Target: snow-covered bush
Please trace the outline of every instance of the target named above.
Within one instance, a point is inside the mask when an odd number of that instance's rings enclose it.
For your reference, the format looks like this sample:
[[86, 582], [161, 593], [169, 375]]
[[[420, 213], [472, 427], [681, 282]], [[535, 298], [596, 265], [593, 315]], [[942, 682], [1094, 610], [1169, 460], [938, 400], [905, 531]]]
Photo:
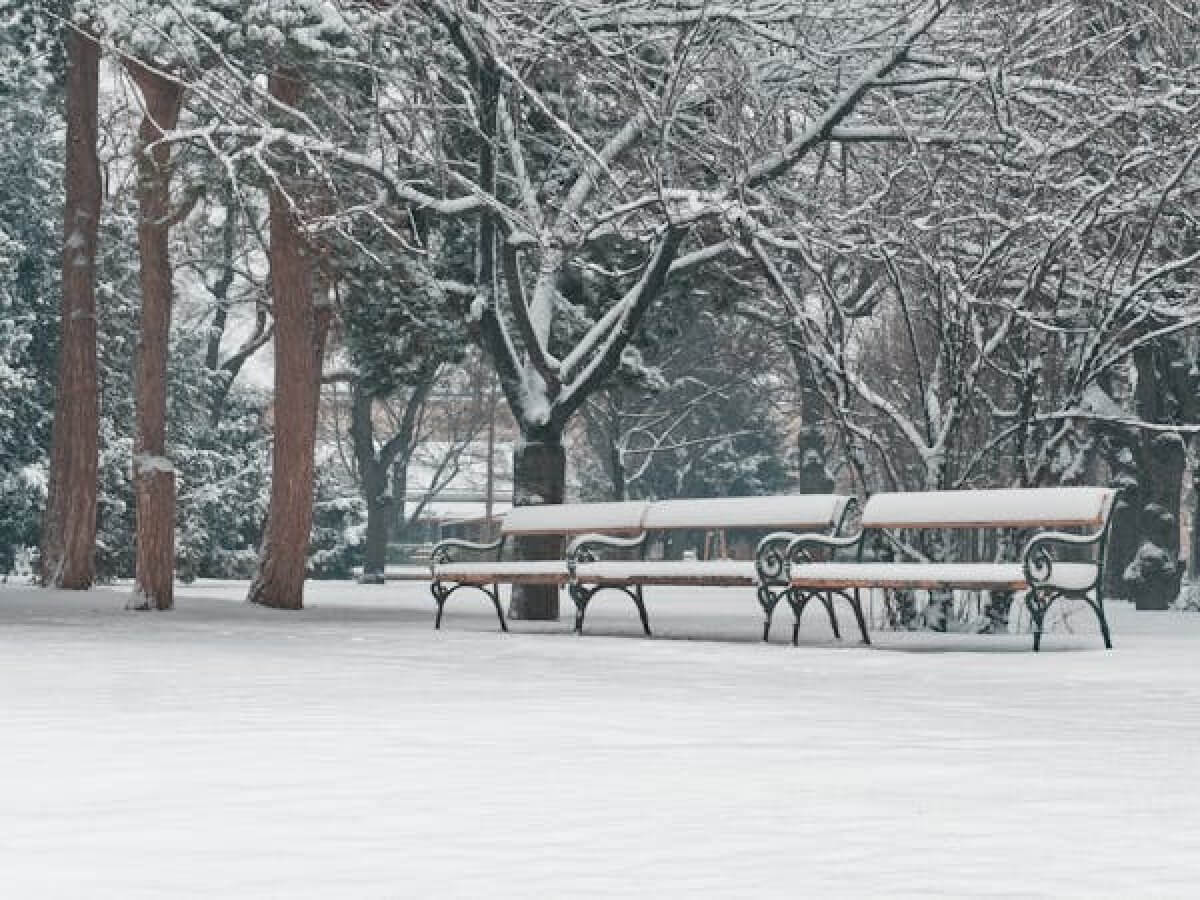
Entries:
[[365, 541], [366, 513], [365, 504], [360, 496], [331, 478], [318, 475], [313, 521], [308, 560], [308, 575], [315, 578], [350, 578], [354, 566], [361, 565]]

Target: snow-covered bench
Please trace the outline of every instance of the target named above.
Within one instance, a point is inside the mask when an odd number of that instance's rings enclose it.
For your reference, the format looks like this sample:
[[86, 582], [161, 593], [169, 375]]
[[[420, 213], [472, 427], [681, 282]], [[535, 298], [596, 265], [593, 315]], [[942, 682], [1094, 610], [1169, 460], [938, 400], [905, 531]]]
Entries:
[[[651, 634], [642, 589], [647, 586], [722, 586], [754, 588], [765, 617], [763, 639], [768, 638], [774, 608], [787, 589], [780, 566], [763, 565], [760, 561], [768, 551], [776, 555], [781, 544], [761, 543], [755, 560], [648, 560], [643, 557], [652, 535], [681, 530], [723, 530], [809, 529], [835, 535], [853, 498], [837, 495], [790, 495], [722, 498], [682, 499], [653, 502], [646, 508], [639, 536], [624, 539], [598, 534], [587, 534], [577, 537], [568, 548], [569, 591], [576, 606], [575, 632], [582, 632], [588, 604], [597, 592], [610, 589], [623, 592], [634, 601], [646, 636]], [[600, 554], [615, 549], [639, 551], [638, 559], [602, 559]], [[831, 620], [836, 630], [836, 620], [831, 613]]]
[[[563, 586], [569, 581], [566, 559], [532, 560], [502, 560], [505, 547], [511, 538], [533, 535], [561, 535], [568, 538], [582, 533], [599, 532], [610, 535], [634, 534], [640, 531], [647, 504], [643, 501], [525, 506], [514, 507], [504, 516], [499, 539], [489, 543], [479, 543], [456, 539], [444, 539], [435, 546], [431, 556], [432, 592], [438, 608], [434, 628], [440, 628], [445, 603], [450, 595], [463, 588], [480, 590], [492, 600], [502, 630], [508, 631], [499, 594], [500, 585], [533, 584]], [[475, 556], [491, 555], [490, 559], [466, 561], [455, 558], [464, 554]]]
[[[835, 533], [852, 499], [844, 496], [820, 495], [673, 500], [649, 503], [641, 501], [514, 507], [504, 518], [499, 539], [487, 544], [448, 539], [434, 547], [431, 588], [438, 608], [434, 627], [440, 627], [446, 598], [463, 587], [479, 589], [492, 600], [502, 629], [507, 630], [499, 595], [500, 585], [533, 584], [568, 586], [576, 608], [575, 630], [581, 633], [588, 603], [597, 591], [610, 588], [624, 592], [634, 600], [646, 635], [651, 632], [642, 592], [643, 585], [721, 585], [755, 587], [767, 618], [766, 635], [773, 609], [786, 590], [781, 566], [765, 582], [753, 560], [668, 561], [644, 559], [650, 535], [664, 531], [689, 530], [790, 528]], [[511, 537], [542, 534], [573, 538], [566, 558], [546, 560], [503, 560], [504, 548]], [[600, 552], [616, 549], [637, 553], [638, 559], [599, 559]], [[465, 562], [454, 557], [464, 554], [492, 554], [492, 559]], [[781, 556], [782, 544], [774, 551]]]
[[[1045, 615], [1055, 600], [1067, 597], [1083, 598], [1096, 614], [1106, 648], [1112, 646], [1102, 595], [1105, 548], [1115, 492], [1107, 488], [1069, 487], [896, 493], [878, 493], [869, 498], [863, 508], [859, 533], [845, 538], [814, 533], [794, 536], [786, 550], [788, 599], [798, 618], [806, 602], [817, 595], [827, 603], [834, 594], [847, 600], [855, 613], [864, 643], [870, 643], [860, 598], [861, 589], [1022, 591], [1033, 622], [1035, 651], [1040, 648]], [[864, 560], [864, 552], [872, 543], [910, 552], [902, 535], [929, 529], [1015, 529], [1028, 535], [1019, 561], [977, 562], [905, 562]], [[813, 550], [825, 554], [856, 548], [855, 562], [815, 560]], [[1053, 548], [1065, 549], [1086, 559], [1057, 560]], [[1082, 533], [1062, 532], [1063, 528], [1081, 529]]]

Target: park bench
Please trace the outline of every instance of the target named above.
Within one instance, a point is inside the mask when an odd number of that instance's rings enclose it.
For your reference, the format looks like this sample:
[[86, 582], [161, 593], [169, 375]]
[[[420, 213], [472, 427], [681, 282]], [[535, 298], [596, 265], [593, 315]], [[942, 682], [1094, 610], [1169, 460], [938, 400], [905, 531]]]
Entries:
[[[870, 642], [859, 593], [864, 589], [997, 591], [1022, 592], [1033, 623], [1033, 650], [1040, 648], [1046, 613], [1056, 600], [1071, 597], [1084, 600], [1096, 615], [1106, 648], [1112, 647], [1102, 596], [1106, 540], [1115, 492], [1104, 487], [1045, 488], [947, 491], [875, 494], [863, 505], [859, 533], [845, 537], [816, 534], [795, 535], [785, 550], [788, 588], [787, 597], [798, 620], [805, 604], [816, 595], [828, 604], [835, 595], [847, 600], [854, 612], [865, 644]], [[878, 555], [918, 555], [908, 538], [933, 529], [947, 531], [1015, 531], [1015, 538], [1025, 537], [1019, 560], [987, 562], [865, 559], [869, 548]], [[816, 559], [814, 550], [825, 556], [853, 549], [857, 552], [856, 560]], [[1018, 540], [999, 541], [996, 546], [1018, 546]]]
[[[780, 568], [772, 571], [760, 565], [757, 554], [754, 560], [669, 560], [644, 558], [652, 536], [679, 531], [798, 529], [816, 529], [825, 534], [835, 534], [854, 499], [838, 495], [791, 495], [721, 498], [681, 499], [651, 502], [646, 509], [640, 534], [629, 539], [590, 533], [577, 537], [568, 548], [569, 590], [576, 607], [575, 632], [582, 632], [588, 604], [599, 591], [614, 590], [625, 593], [635, 604], [646, 636], [651, 633], [642, 590], [648, 586], [746, 587], [754, 589], [765, 616], [763, 639], [768, 637], [774, 609], [786, 590]], [[608, 559], [601, 556], [613, 550], [637, 551], [637, 558]]]
[[[457, 591], [467, 588], [481, 591], [492, 600], [502, 630], [508, 631], [499, 596], [499, 586], [523, 584], [565, 586], [570, 579], [566, 559], [524, 560], [503, 560], [504, 551], [510, 540], [521, 536], [558, 535], [568, 538], [582, 533], [597, 532], [611, 535], [632, 534], [640, 530], [647, 503], [643, 501], [570, 504], [552, 504], [513, 507], [503, 518], [499, 537], [495, 541], [483, 543], [453, 538], [442, 540], [435, 545], [431, 556], [432, 591], [437, 607], [435, 628], [440, 628], [446, 600]], [[455, 558], [464, 554], [474, 556], [492, 555], [490, 559], [467, 561]]]
[[[507, 630], [499, 598], [500, 584], [548, 584], [567, 587], [576, 608], [575, 631], [581, 634], [588, 605], [597, 592], [610, 589], [625, 593], [635, 603], [645, 634], [651, 634], [642, 588], [651, 585], [690, 586], [737, 586], [755, 589], [766, 616], [765, 639], [775, 605], [787, 589], [780, 566], [769, 585], [765, 584], [755, 560], [657, 560], [645, 558], [653, 535], [682, 531], [789, 528], [835, 533], [853, 499], [834, 495], [785, 496], [700, 499], [516, 507], [505, 516], [499, 540], [486, 544], [446, 540], [435, 547], [432, 590], [439, 609], [435, 626], [439, 628], [445, 599], [460, 588], [474, 587], [491, 597], [503, 630]], [[565, 558], [552, 560], [502, 560], [506, 540], [517, 536], [549, 534], [573, 538]], [[492, 560], [476, 562], [456, 561], [453, 553], [495, 553]], [[607, 558], [614, 550], [637, 558]], [[780, 535], [781, 541], [794, 535]]]

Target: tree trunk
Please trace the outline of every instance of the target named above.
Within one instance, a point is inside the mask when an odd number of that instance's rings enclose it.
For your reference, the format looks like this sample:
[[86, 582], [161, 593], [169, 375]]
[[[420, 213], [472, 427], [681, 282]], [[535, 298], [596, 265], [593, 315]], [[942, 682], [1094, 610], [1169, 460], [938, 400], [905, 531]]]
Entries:
[[172, 276], [169, 253], [170, 149], [165, 143], [154, 148], [151, 156], [144, 151], [177, 123], [183, 96], [183, 87], [131, 61], [126, 64], [142, 92], [146, 110], [139, 134], [138, 170], [140, 279], [142, 298], [135, 376], [136, 432], [132, 470], [136, 495], [136, 587], [129, 608], [166, 610], [173, 608], [174, 559], [175, 473], [166, 455], [167, 373], [172, 297]]
[[[314, 482], [314, 455], [322, 353], [329, 312], [325, 296], [317, 303], [313, 302], [319, 290], [315, 282], [312, 255], [286, 196], [278, 184], [271, 190], [269, 215], [271, 288], [275, 319], [274, 430], [270, 503], [257, 572], [248, 593], [249, 602], [282, 609], [301, 609], [313, 512]], [[269, 79], [270, 95], [291, 106], [300, 100], [302, 84], [289, 74], [273, 73]], [[303, 197], [304, 186], [292, 184], [295, 199]]]
[[[514, 505], [562, 504], [565, 494], [565, 452], [560, 435], [543, 435], [539, 441], [522, 441], [515, 452], [514, 467]], [[559, 616], [559, 590], [556, 586], [538, 585], [518, 585], [513, 587], [509, 613], [510, 618], [521, 620], [557, 620]], [[554, 535], [543, 536], [520, 536], [514, 543], [514, 553], [518, 559], [562, 559], [564, 551], [563, 537]]]
[[1144, 502], [1137, 522], [1141, 541], [1130, 568], [1128, 581], [1138, 610], [1166, 610], [1179, 595], [1182, 572], [1179, 562], [1179, 521], [1182, 481], [1186, 465], [1186, 453], [1183, 439], [1177, 434], [1142, 434], [1141, 439]]
[[1136, 555], [1139, 542], [1138, 522], [1142, 501], [1142, 492], [1137, 469], [1136, 436], [1123, 429], [1112, 429], [1104, 438], [1105, 455], [1111, 470], [1110, 482], [1117, 492], [1111, 517], [1106, 556], [1104, 592], [1108, 598], [1132, 599], [1129, 588], [1124, 579], [1125, 570]]
[[[1178, 563], [1180, 543], [1178, 529], [1183, 474], [1186, 467], [1186, 449], [1180, 435], [1142, 432], [1135, 436], [1137, 479], [1141, 501], [1136, 510], [1137, 548], [1124, 572], [1126, 589], [1138, 609], [1166, 610], [1178, 595], [1182, 573]], [[1164, 349], [1152, 345], [1138, 348], [1133, 354], [1138, 376], [1135, 404], [1139, 418], [1148, 422], [1164, 422], [1169, 420], [1169, 380], [1166, 376], [1169, 362], [1163, 359]]]
[[72, 589], [89, 589], [94, 579], [98, 476], [98, 426], [99, 404], [97, 372], [95, 274], [102, 187], [96, 148], [100, 48], [94, 41], [70, 27], [66, 31], [67, 69], [67, 114], [62, 299], [61, 304], [62, 324], [46, 515], [43, 530], [41, 573], [44, 586]]

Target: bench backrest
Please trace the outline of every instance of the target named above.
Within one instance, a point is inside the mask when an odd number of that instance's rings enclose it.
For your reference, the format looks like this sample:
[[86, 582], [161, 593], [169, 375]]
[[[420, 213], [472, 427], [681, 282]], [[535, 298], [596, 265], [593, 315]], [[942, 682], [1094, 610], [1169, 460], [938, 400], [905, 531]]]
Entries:
[[505, 515], [501, 530], [502, 535], [531, 535], [536, 534], [575, 535], [593, 532], [605, 534], [631, 534], [640, 532], [647, 505], [645, 501], [611, 502], [535, 505], [514, 507]]
[[877, 493], [866, 501], [861, 520], [861, 528], [945, 528], [1024, 527], [1056, 528], [1082, 526], [1100, 527], [1107, 521], [1116, 493], [1113, 489], [1090, 487], [1062, 487], [920, 492]]
[[840, 523], [852, 498], [838, 495], [794, 495], [684, 499], [649, 502], [643, 501], [553, 504], [514, 507], [505, 515], [501, 530], [502, 535], [560, 534], [569, 536], [593, 532], [605, 534], [634, 534], [642, 531], [771, 528], [824, 531]]
[[650, 502], [642, 526], [648, 531], [687, 529], [781, 529], [825, 531], [840, 524], [851, 498], [838, 495], [793, 495], [789, 496], [764, 496], [681, 499]]

